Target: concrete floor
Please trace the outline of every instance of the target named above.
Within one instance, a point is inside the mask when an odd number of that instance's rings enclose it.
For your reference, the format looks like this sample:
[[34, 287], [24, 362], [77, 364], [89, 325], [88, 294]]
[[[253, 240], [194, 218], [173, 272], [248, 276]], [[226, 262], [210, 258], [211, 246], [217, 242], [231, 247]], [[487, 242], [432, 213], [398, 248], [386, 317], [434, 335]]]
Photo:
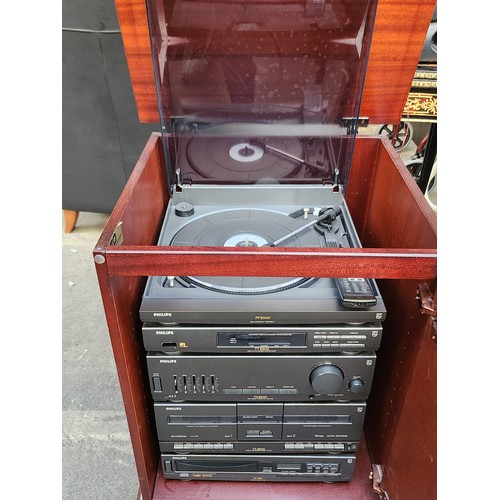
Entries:
[[62, 236], [62, 306], [63, 310], [62, 331], [62, 478], [63, 500], [136, 500], [138, 491], [138, 480], [119, 386], [92, 256], [92, 251], [108, 217], [101, 214], [81, 213], [73, 232]]

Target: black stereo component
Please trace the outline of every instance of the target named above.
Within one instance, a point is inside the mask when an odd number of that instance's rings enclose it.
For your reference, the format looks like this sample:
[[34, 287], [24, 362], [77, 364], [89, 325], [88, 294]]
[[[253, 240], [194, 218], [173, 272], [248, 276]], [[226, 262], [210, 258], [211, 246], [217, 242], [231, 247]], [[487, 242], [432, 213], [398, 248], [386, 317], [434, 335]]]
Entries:
[[337, 454], [347, 452], [356, 452], [359, 445], [358, 441], [352, 441], [335, 442], [329, 441], [320, 443], [307, 441], [288, 442], [278, 441], [268, 442], [264, 441], [246, 442], [229, 442], [214, 441], [210, 442], [159, 442], [160, 452], [173, 453], [193, 453], [202, 454], [206, 453], [225, 454], [253, 454], [262, 453], [276, 454], [319, 453]]
[[356, 450], [362, 432], [366, 403], [182, 403], [178, 404], [166, 403], [155, 403], [154, 408], [157, 431], [161, 451], [173, 452], [216, 453], [294, 453], [300, 452], [335, 453]]
[[[266, 195], [264, 205], [261, 198], [255, 196], [256, 190], [248, 186], [182, 186], [182, 193], [175, 193], [178, 201], [169, 203], [158, 242], [160, 246], [183, 247], [223, 247], [227, 249], [245, 247], [249, 250], [255, 249], [256, 257], [262, 247], [271, 247], [284, 250], [292, 248], [316, 248], [319, 252], [327, 248], [356, 248], [361, 246], [342, 194], [324, 186], [285, 186], [273, 184], [265, 187]], [[336, 280], [332, 278], [308, 277], [190, 276], [149, 276], [140, 307], [140, 317], [143, 322], [167, 325], [227, 325], [256, 326], [370, 323], [386, 319], [386, 309], [375, 281], [370, 279], [365, 282], [373, 293], [368, 301], [365, 295], [362, 300], [343, 300]]]
[[284, 327], [272, 326], [268, 327], [214, 326], [184, 326], [144, 325], [142, 331], [145, 350], [151, 351], [159, 351], [171, 353], [195, 352], [206, 353], [218, 353], [222, 354], [231, 353], [317, 353], [325, 351], [341, 352], [373, 351], [379, 348], [382, 335], [382, 325], [378, 322], [360, 325], [334, 325], [324, 326]]
[[182, 355], [169, 356], [162, 353], [151, 352], [146, 355], [152, 396], [155, 401], [176, 401], [180, 400], [197, 401], [288, 401], [301, 402], [314, 400], [353, 401], [363, 401], [367, 399], [371, 387], [376, 357], [374, 353], [346, 354], [287, 356], [289, 355], [242, 355], [238, 356]]
[[168, 479], [201, 480], [277, 482], [281, 481], [334, 482], [351, 480], [354, 472], [355, 460], [355, 454], [331, 455], [231, 455], [175, 455], [161, 453], [161, 459], [164, 477]]

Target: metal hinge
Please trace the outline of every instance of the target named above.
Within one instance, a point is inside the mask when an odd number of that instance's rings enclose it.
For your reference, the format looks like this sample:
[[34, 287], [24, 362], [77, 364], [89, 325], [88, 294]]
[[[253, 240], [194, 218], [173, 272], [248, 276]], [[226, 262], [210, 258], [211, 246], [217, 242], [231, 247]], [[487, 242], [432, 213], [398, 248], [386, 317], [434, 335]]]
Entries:
[[429, 289], [428, 285], [424, 282], [419, 284], [418, 286], [416, 299], [420, 301], [420, 312], [431, 317], [432, 319], [431, 339], [436, 342], [437, 340], [437, 307], [433, 295]]
[[372, 488], [374, 492], [378, 495], [381, 500], [390, 500], [388, 495], [386, 491], [381, 487], [381, 483], [383, 474], [381, 465], [377, 464], [373, 464], [370, 474], [370, 478], [372, 481]]
[[429, 288], [426, 282], [418, 284], [418, 286], [416, 299], [420, 301], [420, 312], [433, 317], [437, 317], [437, 308], [434, 302], [434, 297]]
[[369, 117], [344, 117], [340, 119], [342, 128], [347, 128], [347, 134], [356, 133], [359, 127], [368, 127], [369, 123]]

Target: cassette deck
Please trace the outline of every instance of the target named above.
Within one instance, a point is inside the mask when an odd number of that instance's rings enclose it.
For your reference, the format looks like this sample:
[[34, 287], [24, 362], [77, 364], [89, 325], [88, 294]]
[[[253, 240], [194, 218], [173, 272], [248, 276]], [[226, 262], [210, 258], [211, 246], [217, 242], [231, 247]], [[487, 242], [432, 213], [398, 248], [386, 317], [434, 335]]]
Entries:
[[187, 403], [158, 403], [153, 404], [161, 451], [176, 452], [213, 453], [218, 451], [225, 453], [296, 453], [300, 452], [319, 453], [336, 453], [356, 450], [365, 415], [366, 403]]

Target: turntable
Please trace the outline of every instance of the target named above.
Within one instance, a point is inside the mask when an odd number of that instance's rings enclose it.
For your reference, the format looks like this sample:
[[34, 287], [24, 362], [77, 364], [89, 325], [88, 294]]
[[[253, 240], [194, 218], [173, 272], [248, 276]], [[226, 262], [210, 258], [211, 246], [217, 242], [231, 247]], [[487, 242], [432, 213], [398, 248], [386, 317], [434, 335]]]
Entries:
[[[162, 2], [150, 2], [154, 33], [161, 41], [155, 56], [161, 76], [158, 88], [170, 199], [158, 242], [159, 246], [190, 247], [244, 247], [258, 249], [265, 247], [340, 248], [361, 247], [343, 195], [348, 182], [355, 135], [361, 122], [358, 118], [374, 2], [364, 1], [333, 9], [329, 4], [320, 12], [304, 15], [302, 7], [285, 9], [278, 3], [261, 4], [174, 2], [164, 11]], [[348, 287], [364, 286], [364, 295], [358, 300], [346, 300], [341, 281], [330, 278], [210, 276], [153, 276], [148, 279], [140, 310], [141, 321], [169, 324], [310, 324], [375, 322], [385, 319], [385, 308], [375, 282], [357, 277]], [[168, 26], [168, 42], [165, 48], [165, 30]]]
[[[183, 189], [168, 207], [164, 225], [159, 240], [159, 245], [186, 247], [261, 247], [272, 246], [318, 248], [330, 247], [343, 248], [359, 246], [359, 242], [342, 194], [320, 186], [296, 187], [269, 185], [259, 187], [260, 194], [265, 193], [266, 206], [255, 195], [255, 186], [190, 186]], [[250, 277], [226, 276], [211, 277], [203, 276], [162, 276], [149, 278], [140, 311], [142, 321], [172, 324], [305, 324], [376, 321], [385, 319], [385, 309], [375, 282], [369, 280], [377, 302], [370, 307], [355, 309], [342, 306], [335, 279], [330, 278]]]

